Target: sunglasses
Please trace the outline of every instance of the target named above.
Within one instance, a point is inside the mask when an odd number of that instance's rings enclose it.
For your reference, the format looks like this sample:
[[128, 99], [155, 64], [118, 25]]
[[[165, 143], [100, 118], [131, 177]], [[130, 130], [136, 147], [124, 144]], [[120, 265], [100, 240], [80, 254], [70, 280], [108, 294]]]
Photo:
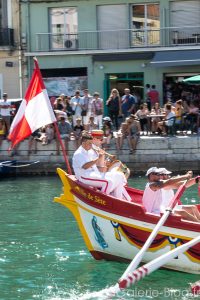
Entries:
[[156, 173], [152, 173], [150, 174], [158, 176], [162, 175], [163, 174]]

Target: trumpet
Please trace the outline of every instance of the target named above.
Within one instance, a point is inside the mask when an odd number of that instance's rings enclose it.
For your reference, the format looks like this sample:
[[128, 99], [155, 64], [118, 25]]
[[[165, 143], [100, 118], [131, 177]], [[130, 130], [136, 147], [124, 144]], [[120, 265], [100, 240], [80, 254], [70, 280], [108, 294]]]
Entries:
[[93, 150], [98, 154], [103, 152], [101, 151], [104, 151], [101, 162], [100, 161], [101, 166], [106, 166], [108, 171], [112, 171], [114, 169], [117, 171], [122, 172], [125, 176], [127, 180], [130, 175], [130, 169], [124, 164], [119, 160], [117, 160], [116, 155], [108, 154], [110, 153], [106, 152], [102, 149], [94, 145], [92, 146]]
[[109, 169], [110, 164], [114, 162], [116, 159], [116, 155], [109, 154], [109, 153], [98, 147], [94, 145], [92, 146], [94, 147], [92, 147], [94, 151], [98, 154], [102, 153], [103, 151], [104, 153], [103, 152], [104, 156], [104, 165], [106, 165]]

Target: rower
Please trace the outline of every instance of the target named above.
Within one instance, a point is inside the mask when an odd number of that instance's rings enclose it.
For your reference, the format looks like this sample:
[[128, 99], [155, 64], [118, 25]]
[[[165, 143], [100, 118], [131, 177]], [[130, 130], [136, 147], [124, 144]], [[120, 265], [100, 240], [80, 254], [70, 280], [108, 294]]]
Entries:
[[[173, 196], [172, 192], [168, 202], [166, 202], [166, 198], [163, 197], [163, 191], [168, 190], [176, 189], [183, 184], [183, 180], [188, 180], [185, 187], [189, 187], [196, 183], [196, 178], [192, 178], [193, 172], [189, 170], [185, 175], [179, 176], [174, 177], [163, 180], [160, 172], [164, 168], [160, 169], [156, 167], [153, 167], [147, 170], [146, 175], [148, 178], [148, 182], [145, 188], [142, 201], [145, 208], [147, 212], [153, 213], [159, 215], [164, 212]], [[176, 206], [173, 212], [174, 213], [181, 216], [185, 219], [192, 221], [199, 222], [200, 220], [200, 214], [197, 208], [193, 205], [183, 205], [179, 206]]]

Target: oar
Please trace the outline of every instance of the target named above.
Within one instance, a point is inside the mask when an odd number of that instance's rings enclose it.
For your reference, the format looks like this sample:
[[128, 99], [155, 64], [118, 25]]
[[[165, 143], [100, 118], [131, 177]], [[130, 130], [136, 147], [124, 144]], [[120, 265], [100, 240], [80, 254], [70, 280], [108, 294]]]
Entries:
[[174, 196], [171, 200], [168, 207], [151, 233], [143, 246], [140, 250], [136, 255], [130, 264], [121, 277], [120, 280], [127, 276], [127, 274], [136, 269], [139, 264], [141, 261], [146, 251], [152, 243], [159, 231], [161, 227], [166, 221], [172, 210], [173, 209], [185, 190], [187, 181], [186, 179], [184, 182], [179, 188]]
[[126, 278], [121, 279], [116, 285], [98, 292], [91, 293], [81, 298], [82, 300], [91, 299], [95, 297], [100, 297], [100, 299], [109, 299], [113, 297], [120, 291], [128, 287], [129, 287], [161, 267], [182, 253], [186, 252], [187, 250], [198, 243], [200, 243], [200, 236], [197, 236], [197, 237], [186, 243], [164, 254], [148, 263], [128, 274], [127, 274]]

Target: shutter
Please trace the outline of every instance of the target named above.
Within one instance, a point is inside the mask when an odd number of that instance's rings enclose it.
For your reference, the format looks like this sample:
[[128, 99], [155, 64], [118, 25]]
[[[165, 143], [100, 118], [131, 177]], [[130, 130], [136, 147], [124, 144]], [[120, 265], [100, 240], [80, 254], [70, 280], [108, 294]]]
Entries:
[[128, 10], [126, 5], [101, 5], [97, 7], [97, 24], [99, 32], [99, 44], [100, 48], [105, 49], [127, 48], [129, 43], [129, 30], [128, 32], [129, 24], [129, 17]]

